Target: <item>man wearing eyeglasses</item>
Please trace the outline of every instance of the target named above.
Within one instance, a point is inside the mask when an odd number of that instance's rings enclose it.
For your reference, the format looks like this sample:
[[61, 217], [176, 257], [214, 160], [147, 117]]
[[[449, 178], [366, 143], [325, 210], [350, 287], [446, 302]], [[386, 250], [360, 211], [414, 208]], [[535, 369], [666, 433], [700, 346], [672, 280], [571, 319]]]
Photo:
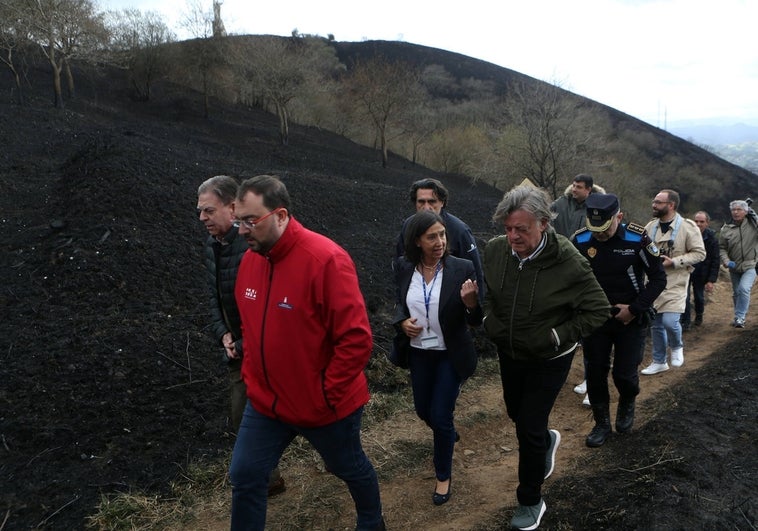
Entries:
[[[211, 332], [214, 338], [224, 349], [224, 360], [227, 364], [230, 385], [231, 421], [234, 432], [238, 432], [244, 409], [247, 402], [246, 388], [241, 376], [243, 352], [240, 317], [234, 295], [234, 288], [238, 267], [243, 255], [248, 249], [247, 241], [238, 233], [238, 229], [234, 222], [234, 200], [237, 194], [238, 184], [231, 176], [219, 175], [206, 180], [198, 187], [197, 212], [198, 218], [203, 224], [209, 235], [204, 246], [204, 261], [207, 273], [206, 277], [210, 295], [209, 304], [211, 315]], [[268, 494], [273, 495], [283, 492], [286, 486], [277, 468], [272, 474]]]
[[290, 200], [286, 187], [276, 176], [262, 175], [245, 181], [240, 185], [235, 203], [235, 217], [239, 224], [239, 231], [252, 251], [244, 255], [237, 276], [235, 295], [241, 317], [245, 351], [242, 372], [249, 397], [233, 453], [230, 471], [232, 490], [231, 529], [264, 530], [266, 514], [266, 488], [269, 476], [287, 447], [298, 434], [308, 440], [324, 460], [327, 469], [348, 484], [357, 512], [356, 530], [384, 530], [377, 475], [361, 446], [360, 433], [363, 408], [370, 398], [364, 370], [373, 349], [371, 330], [354, 263], [347, 252], [330, 239], [307, 229], [292, 216]]
[[681, 314], [685, 311], [688, 281], [694, 265], [706, 259], [706, 252], [702, 236], [698, 227], [692, 220], [683, 218], [678, 212], [680, 197], [676, 190], [664, 189], [657, 194], [652, 202], [652, 207], [654, 219], [646, 225], [646, 230], [659, 252], [667, 277], [666, 289], [659, 295], [654, 304], [657, 314], [651, 326], [652, 348], [652, 363], [640, 372], [644, 375], [653, 375], [670, 369], [667, 359], [667, 349], [670, 348], [672, 367], [681, 367], [684, 362], [682, 331], [680, 320]]

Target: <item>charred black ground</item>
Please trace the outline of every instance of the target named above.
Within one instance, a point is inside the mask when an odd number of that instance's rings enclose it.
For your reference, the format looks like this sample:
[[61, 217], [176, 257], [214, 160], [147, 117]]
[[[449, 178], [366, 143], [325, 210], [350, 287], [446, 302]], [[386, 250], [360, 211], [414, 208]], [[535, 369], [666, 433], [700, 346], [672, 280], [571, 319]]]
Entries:
[[[395, 158], [382, 170], [377, 153], [322, 131], [293, 127], [290, 147], [278, 146], [275, 121], [266, 113], [218, 106], [210, 120], [202, 120], [199, 98], [164, 93], [159, 104], [131, 104], [124, 96], [101, 88], [95, 104], [72, 102], [65, 111], [55, 111], [39, 101], [25, 108], [0, 103], [0, 170], [3, 192], [0, 196], [1, 271], [0, 312], [0, 523], [7, 517], [4, 529], [81, 529], [103, 494], [136, 490], [162, 494], [188, 463], [227, 455], [233, 442], [226, 425], [225, 375], [219, 353], [207, 334], [206, 296], [200, 253], [204, 236], [194, 214], [196, 188], [206, 177], [223, 173], [243, 178], [263, 173], [277, 174], [286, 181], [294, 201], [294, 215], [310, 228], [328, 235], [348, 249], [357, 264], [375, 335], [377, 356], [389, 345], [388, 313], [392, 305], [390, 261], [399, 223], [411, 212], [406, 190], [413, 180], [434, 174]], [[575, 529], [754, 529], [756, 478], [755, 352], [758, 336], [749, 330], [686, 383], [660, 398], [658, 419], [630, 436], [634, 443], [592, 455], [587, 470], [598, 471], [592, 478], [563, 479], [550, 487], [551, 522], [570, 522]], [[501, 194], [486, 186], [471, 186], [463, 177], [443, 176], [451, 192], [450, 210], [470, 224], [483, 242], [492, 234], [489, 218]]]

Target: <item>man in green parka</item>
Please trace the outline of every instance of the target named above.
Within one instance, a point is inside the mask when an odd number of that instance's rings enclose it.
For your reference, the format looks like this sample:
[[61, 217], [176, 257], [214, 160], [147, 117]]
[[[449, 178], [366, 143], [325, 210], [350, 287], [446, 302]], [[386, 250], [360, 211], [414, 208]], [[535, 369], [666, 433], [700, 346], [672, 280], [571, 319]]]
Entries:
[[511, 521], [513, 529], [537, 529], [546, 508], [541, 492], [541, 484], [553, 472], [555, 453], [561, 438], [558, 430], [548, 430], [548, 419], [557, 396], [567, 377], [579, 341], [601, 326], [610, 317], [610, 304], [587, 262], [564, 236], [557, 234], [551, 226], [550, 198], [544, 190], [528, 186], [519, 186], [506, 193], [493, 215], [493, 221], [504, 228], [504, 234], [489, 241], [484, 252], [484, 273], [486, 285], [484, 327], [488, 337], [497, 345], [505, 404], [510, 418], [515, 422], [519, 448], [519, 485], [517, 489], [518, 506]]

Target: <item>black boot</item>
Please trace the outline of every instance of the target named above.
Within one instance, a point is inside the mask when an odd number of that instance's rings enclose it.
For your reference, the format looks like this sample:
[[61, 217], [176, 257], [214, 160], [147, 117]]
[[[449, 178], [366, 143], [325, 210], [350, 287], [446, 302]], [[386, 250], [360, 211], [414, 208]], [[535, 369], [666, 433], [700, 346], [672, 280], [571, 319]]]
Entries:
[[595, 422], [595, 426], [585, 440], [588, 447], [597, 447], [602, 446], [612, 431], [610, 422], [609, 405], [606, 403], [602, 404], [593, 404], [591, 405]]
[[631, 431], [634, 419], [635, 411], [635, 401], [633, 397], [631, 400], [623, 398], [619, 400], [616, 417], [615, 426], [617, 433], [626, 433]]

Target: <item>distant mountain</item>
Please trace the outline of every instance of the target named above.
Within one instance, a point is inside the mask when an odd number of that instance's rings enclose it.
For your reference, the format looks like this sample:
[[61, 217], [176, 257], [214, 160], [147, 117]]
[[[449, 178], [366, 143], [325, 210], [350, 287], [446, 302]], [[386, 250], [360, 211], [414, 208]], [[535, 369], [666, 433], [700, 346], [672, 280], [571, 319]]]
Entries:
[[684, 139], [701, 145], [718, 146], [740, 144], [748, 142], [758, 142], [758, 126], [748, 125], [744, 123], [736, 123], [731, 125], [687, 125], [669, 127], [670, 132]]

